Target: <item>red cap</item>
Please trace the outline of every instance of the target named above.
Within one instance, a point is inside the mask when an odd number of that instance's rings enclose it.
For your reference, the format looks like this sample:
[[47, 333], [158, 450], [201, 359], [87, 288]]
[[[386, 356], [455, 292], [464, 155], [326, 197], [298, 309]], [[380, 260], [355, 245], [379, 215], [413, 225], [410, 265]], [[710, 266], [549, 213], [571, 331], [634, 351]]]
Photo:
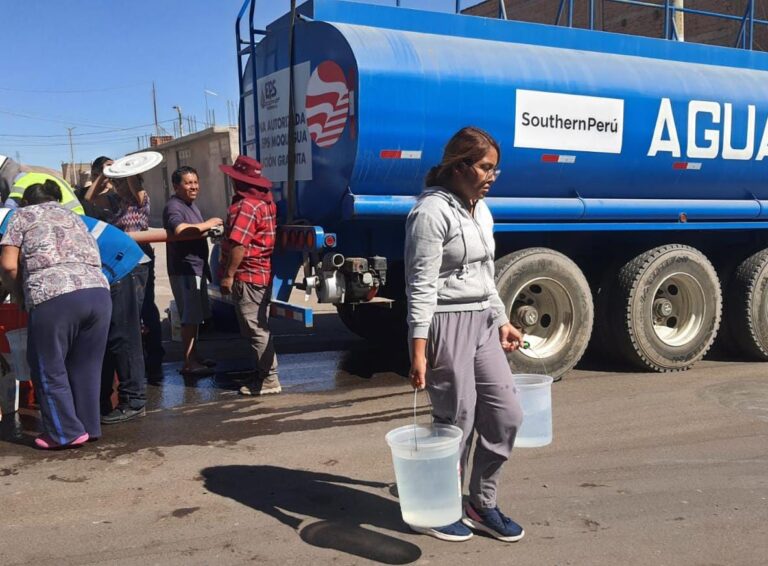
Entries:
[[253, 186], [262, 187], [268, 189], [272, 188], [272, 182], [261, 174], [262, 166], [260, 162], [248, 156], [242, 155], [237, 158], [232, 166], [226, 165], [219, 165], [220, 170], [226, 175], [237, 181]]

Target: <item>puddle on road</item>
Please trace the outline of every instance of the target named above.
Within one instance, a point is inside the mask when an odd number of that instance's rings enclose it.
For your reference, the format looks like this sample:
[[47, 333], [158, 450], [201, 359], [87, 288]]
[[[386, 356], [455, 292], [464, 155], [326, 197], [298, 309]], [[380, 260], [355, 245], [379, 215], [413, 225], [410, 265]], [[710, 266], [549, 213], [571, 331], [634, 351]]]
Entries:
[[[56, 459], [78, 458], [88, 455], [103, 459], [152, 447], [188, 444], [233, 443], [249, 437], [302, 430], [310, 430], [398, 419], [408, 415], [407, 404], [403, 410], [356, 414], [328, 414], [327, 410], [348, 409], [358, 403], [400, 395], [402, 392], [356, 396], [347, 400], [337, 395], [330, 399], [323, 394], [346, 389], [351, 391], [366, 386], [375, 376], [377, 385], [401, 387], [406, 383], [402, 377], [407, 371], [407, 359], [391, 352], [360, 347], [345, 351], [332, 351], [305, 353], [288, 353], [279, 355], [279, 373], [284, 392], [281, 398], [292, 393], [319, 393], [319, 397], [294, 406], [271, 402], [270, 398], [252, 398], [250, 403], [232, 403], [244, 400], [238, 393], [239, 387], [248, 380], [248, 359], [224, 361], [213, 376], [201, 378], [186, 378], [178, 373], [180, 363], [164, 364], [164, 380], [148, 386], [148, 417], [113, 427], [104, 427], [102, 440], [89, 449], [56, 453]], [[43, 459], [51, 455], [31, 449], [33, 435], [37, 432], [39, 424], [36, 412], [28, 409], [3, 421], [0, 430], [2, 450], [36, 459]]]
[[[407, 359], [402, 355], [394, 355], [389, 351], [374, 350], [367, 348], [360, 348], [347, 351], [336, 351], [278, 354], [278, 373], [283, 390], [287, 393], [298, 393], [327, 392], [354, 386], [379, 374], [392, 373], [403, 375], [407, 373]], [[227, 399], [237, 394], [238, 388], [250, 380], [252, 371], [247, 360], [226, 361], [219, 365], [216, 374], [200, 378], [187, 378], [178, 373], [182, 363], [164, 364], [164, 377], [161, 382], [148, 387], [148, 408], [166, 409]]]

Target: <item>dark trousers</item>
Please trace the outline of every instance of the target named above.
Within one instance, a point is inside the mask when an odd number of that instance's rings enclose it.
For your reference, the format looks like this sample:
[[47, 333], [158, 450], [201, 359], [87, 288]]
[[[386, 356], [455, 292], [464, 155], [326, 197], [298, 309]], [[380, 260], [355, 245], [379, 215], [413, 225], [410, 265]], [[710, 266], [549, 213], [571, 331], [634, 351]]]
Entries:
[[162, 345], [162, 330], [160, 314], [155, 302], [155, 262], [154, 257], [148, 265], [148, 274], [141, 313], [141, 318], [148, 331], [144, 339], [146, 365], [149, 371], [158, 370], [161, 366], [165, 352]]
[[32, 309], [29, 315], [28, 332], [28, 359], [41, 413], [43, 429], [51, 438], [60, 444], [67, 444], [86, 432], [94, 439], [101, 436], [99, 408], [100, 370], [109, 327], [111, 308], [108, 290], [101, 288], [93, 288], [71, 292], [46, 301]]
[[112, 409], [111, 399], [115, 372], [118, 378], [118, 404], [136, 409], [143, 407], [146, 402], [146, 380], [141, 331], [141, 312], [148, 272], [147, 264], [140, 264], [131, 273], [111, 285], [110, 291], [112, 302], [112, 311], [106, 348], [103, 360], [101, 390], [101, 409], [103, 414], [109, 413]]

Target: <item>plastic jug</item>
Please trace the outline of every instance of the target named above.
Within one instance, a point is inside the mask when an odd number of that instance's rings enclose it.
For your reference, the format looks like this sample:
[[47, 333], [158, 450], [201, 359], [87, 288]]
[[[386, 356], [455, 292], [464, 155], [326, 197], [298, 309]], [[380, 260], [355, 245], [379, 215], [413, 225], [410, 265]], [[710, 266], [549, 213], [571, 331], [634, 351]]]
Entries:
[[10, 346], [10, 356], [9, 363], [18, 381], [31, 380], [31, 374], [27, 359], [27, 328], [20, 328], [13, 330], [7, 331], [5, 335]]
[[523, 412], [523, 422], [515, 441], [515, 447], [541, 447], [552, 443], [552, 419], [551, 386], [554, 378], [544, 375], [526, 374], [514, 375], [514, 383], [518, 390], [518, 395]]
[[458, 521], [462, 515], [462, 508], [459, 449], [462, 436], [462, 430], [452, 425], [433, 424], [429, 425], [407, 425], [390, 431], [385, 438], [391, 450], [403, 520], [410, 525], [420, 527], [442, 527]]

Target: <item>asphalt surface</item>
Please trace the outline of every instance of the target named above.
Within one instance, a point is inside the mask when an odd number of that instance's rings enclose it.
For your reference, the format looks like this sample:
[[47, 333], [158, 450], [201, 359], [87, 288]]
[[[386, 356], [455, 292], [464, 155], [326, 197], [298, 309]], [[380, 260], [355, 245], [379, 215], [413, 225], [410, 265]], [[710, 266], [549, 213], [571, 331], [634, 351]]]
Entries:
[[[319, 316], [316, 331], [277, 324], [283, 395], [254, 399], [237, 396], [237, 380], [248, 367], [242, 343], [231, 336], [206, 334], [203, 346], [222, 360], [219, 374], [209, 379], [186, 381], [177, 373], [178, 363], [166, 363], [164, 382], [151, 386], [147, 417], [105, 429], [103, 439], [80, 449], [48, 454], [28, 446], [37, 423], [32, 411], [2, 423], [0, 450], [0, 564], [67, 565], [71, 564], [162, 565], [267, 563], [272, 564], [389, 564], [702, 565], [768, 564], [768, 378], [765, 365], [710, 360], [683, 374], [661, 375], [606, 371], [598, 361], [574, 372], [553, 387], [554, 442], [546, 448], [516, 450], [504, 472], [499, 505], [527, 528], [522, 542], [507, 545], [480, 535], [465, 543], [447, 543], [409, 532], [400, 518], [389, 451], [382, 438], [388, 430], [410, 422], [412, 394], [403, 377], [405, 360], [394, 352], [373, 349], [343, 330], [335, 315]], [[429, 420], [425, 396], [420, 397], [419, 420]], [[170, 344], [169, 359], [178, 359], [178, 346]]]

